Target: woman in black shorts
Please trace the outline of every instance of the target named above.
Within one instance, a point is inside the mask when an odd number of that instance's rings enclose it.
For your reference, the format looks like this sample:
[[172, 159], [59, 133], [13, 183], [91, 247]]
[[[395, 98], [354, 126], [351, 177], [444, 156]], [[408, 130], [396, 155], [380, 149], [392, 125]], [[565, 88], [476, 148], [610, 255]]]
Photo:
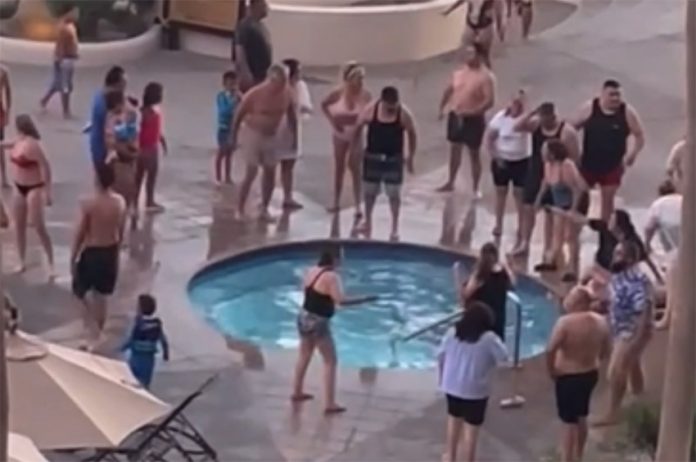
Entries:
[[478, 301], [467, 306], [462, 317], [451, 331], [443, 339], [438, 358], [439, 364], [440, 389], [446, 394], [448, 414], [448, 425], [446, 451], [443, 460], [447, 462], [455, 462], [462, 432], [464, 440], [464, 456], [463, 461], [472, 462], [476, 461], [476, 451], [479, 427], [483, 424], [494, 370], [507, 359], [507, 352], [504, 344], [493, 331], [493, 314], [488, 306]]

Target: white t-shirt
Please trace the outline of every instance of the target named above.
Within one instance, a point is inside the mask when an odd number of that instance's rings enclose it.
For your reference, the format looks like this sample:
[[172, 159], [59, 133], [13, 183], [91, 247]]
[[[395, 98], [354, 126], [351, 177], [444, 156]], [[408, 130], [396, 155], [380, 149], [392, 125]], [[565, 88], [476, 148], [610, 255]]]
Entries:
[[670, 194], [661, 197], [654, 201], [650, 207], [648, 213], [648, 227], [657, 226], [663, 247], [668, 254], [679, 247], [680, 241], [681, 216], [682, 208], [682, 195], [678, 194]]
[[294, 95], [296, 108], [298, 113], [297, 124], [298, 122], [297, 133], [297, 149], [293, 150], [290, 146], [292, 145], [292, 134], [286, 116], [282, 119], [281, 124], [278, 130], [279, 155], [279, 159], [293, 159], [299, 157], [302, 151], [302, 121], [309, 118], [309, 114], [313, 109], [310, 92], [307, 85], [303, 80], [299, 80], [296, 85]]
[[495, 142], [497, 153], [500, 159], [511, 161], [518, 161], [530, 157], [531, 153], [531, 134], [514, 130], [515, 125], [519, 119], [510, 116], [506, 114], [507, 110], [500, 110], [492, 119], [489, 123], [489, 130], [494, 130], [498, 133]]
[[458, 340], [453, 329], [444, 336], [439, 354], [444, 361], [441, 378], [440, 389], [445, 393], [463, 399], [483, 399], [489, 397], [493, 373], [497, 366], [506, 361], [508, 356], [506, 347], [496, 334], [490, 331], [483, 334], [476, 343], [469, 343]]

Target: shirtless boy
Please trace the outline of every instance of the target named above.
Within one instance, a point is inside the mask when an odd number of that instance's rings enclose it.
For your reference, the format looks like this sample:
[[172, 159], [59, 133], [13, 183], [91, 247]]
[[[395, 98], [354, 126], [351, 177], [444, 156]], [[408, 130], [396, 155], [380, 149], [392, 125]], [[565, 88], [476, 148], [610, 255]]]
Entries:
[[262, 182], [261, 186], [262, 200], [260, 219], [264, 221], [271, 221], [268, 209], [275, 183], [276, 166], [278, 162], [278, 151], [281, 147], [278, 138], [278, 129], [284, 117], [286, 117], [293, 138], [292, 149], [297, 149], [297, 114], [288, 82], [288, 74], [285, 65], [275, 64], [270, 67], [267, 79], [262, 83], [254, 87], [245, 94], [235, 114], [232, 129], [232, 146], [237, 147], [246, 161], [246, 172], [240, 190], [238, 209], [239, 216], [244, 217], [246, 204], [251, 188], [261, 166], [262, 170]]
[[2, 141], [4, 141], [4, 133], [5, 129], [9, 123], [12, 101], [12, 97], [10, 79], [8, 70], [4, 67], [0, 65], [0, 179], [2, 187], [7, 187], [9, 184], [7, 179], [5, 153], [4, 152], [4, 147], [2, 147]]
[[609, 328], [603, 316], [592, 311], [592, 296], [585, 287], [578, 286], [571, 290], [564, 300], [565, 314], [557, 321], [552, 332], [546, 356], [549, 373], [554, 381], [558, 415], [563, 424], [563, 430], [561, 444], [561, 461], [566, 462], [581, 461], [588, 432], [586, 419], [589, 413], [591, 396], [598, 380], [598, 371], [600, 360], [608, 356], [610, 347]]
[[[119, 264], [119, 252], [123, 236], [126, 213], [126, 206], [123, 197], [112, 190], [115, 177], [111, 166], [103, 164], [96, 167], [96, 190], [93, 196], [82, 202], [80, 216], [70, 258], [71, 268], [73, 278], [72, 287], [73, 292], [80, 301], [84, 310], [84, 324], [87, 341], [83, 347], [93, 349], [99, 340], [105, 325], [107, 314], [107, 298], [113, 293], [117, 280]], [[91, 291], [93, 296], [90, 304], [87, 300], [86, 296]]]
[[466, 25], [462, 38], [462, 44], [465, 46], [476, 44], [480, 45], [482, 52], [482, 59], [486, 66], [491, 67], [490, 54], [494, 37], [494, 26], [497, 31], [500, 41], [503, 42], [505, 38], [504, 11], [505, 6], [502, 0], [456, 0], [443, 14], [447, 16], [459, 7], [467, 6]]
[[77, 29], [75, 24], [77, 12], [77, 8], [70, 6], [59, 19], [54, 51], [53, 74], [50, 87], [45, 95], [39, 103], [43, 110], [55, 93], [61, 94], [61, 100], [64, 118], [71, 118], [70, 100], [70, 96], [73, 90], [73, 81], [75, 61], [78, 59], [78, 42]]
[[483, 64], [482, 49], [480, 45], [475, 44], [466, 46], [464, 50], [464, 63], [462, 67], [454, 71], [451, 82], [444, 91], [439, 108], [440, 118], [443, 119], [447, 110], [447, 137], [451, 147], [450, 152], [449, 175], [447, 182], [436, 191], [441, 192], [453, 191], [461, 161], [463, 149], [465, 145], [469, 150], [471, 162], [473, 189], [476, 198], [480, 197], [479, 186], [482, 170], [480, 155], [480, 151], [487, 123], [484, 113], [494, 106], [496, 81], [494, 74]]

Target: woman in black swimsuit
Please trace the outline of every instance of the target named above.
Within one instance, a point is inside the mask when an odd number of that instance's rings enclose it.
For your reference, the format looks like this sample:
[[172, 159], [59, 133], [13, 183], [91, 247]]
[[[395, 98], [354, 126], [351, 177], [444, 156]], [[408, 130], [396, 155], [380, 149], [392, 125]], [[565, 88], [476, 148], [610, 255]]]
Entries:
[[491, 67], [490, 54], [494, 37], [494, 26], [497, 31], [500, 41], [503, 42], [505, 37], [505, 29], [503, 23], [504, 10], [505, 8], [503, 0], [456, 0], [442, 15], [447, 16], [459, 7], [467, 5], [466, 25], [462, 39], [462, 45], [479, 44], [484, 49], [483, 58], [485, 63], [489, 68]]
[[307, 271], [304, 282], [304, 302], [297, 319], [297, 326], [300, 339], [299, 355], [295, 372], [293, 393], [290, 399], [294, 402], [300, 402], [313, 399], [313, 396], [304, 392], [304, 379], [315, 349], [319, 350], [325, 365], [324, 383], [325, 389], [325, 414], [343, 413], [346, 409], [336, 403], [335, 392], [337, 357], [334, 343], [330, 327], [330, 320], [335, 313], [338, 305], [351, 305], [363, 303], [376, 299], [376, 297], [362, 297], [346, 298], [343, 293], [340, 276], [336, 272], [337, 260], [332, 251], [323, 251], [318, 263]]
[[49, 267], [49, 277], [54, 278], [53, 253], [52, 244], [46, 228], [44, 217], [44, 207], [51, 204], [51, 169], [40, 142], [40, 135], [30, 116], [23, 114], [17, 116], [15, 123], [18, 137], [15, 141], [3, 144], [11, 150], [9, 159], [13, 168], [12, 175], [15, 186], [13, 210], [13, 217], [17, 242], [18, 253], [20, 261], [19, 272], [23, 272], [27, 266], [25, 261], [27, 241], [26, 231], [29, 223], [33, 225], [46, 254]]

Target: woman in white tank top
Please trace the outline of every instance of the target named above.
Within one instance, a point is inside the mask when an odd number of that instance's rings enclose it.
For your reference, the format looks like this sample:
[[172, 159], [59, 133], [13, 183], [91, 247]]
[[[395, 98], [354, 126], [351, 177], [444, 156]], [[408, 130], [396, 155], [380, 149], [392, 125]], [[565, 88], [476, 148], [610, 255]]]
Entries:
[[361, 207], [361, 171], [362, 143], [356, 137], [359, 116], [371, 100], [371, 94], [364, 88], [363, 81], [366, 72], [363, 67], [355, 62], [348, 62], [341, 71], [342, 85], [332, 91], [322, 102], [322, 109], [333, 129], [333, 141], [335, 161], [334, 182], [334, 199], [329, 211], [334, 212], [339, 211], [346, 168], [350, 171], [353, 184], [353, 192], [356, 209], [356, 224], [362, 218]]

